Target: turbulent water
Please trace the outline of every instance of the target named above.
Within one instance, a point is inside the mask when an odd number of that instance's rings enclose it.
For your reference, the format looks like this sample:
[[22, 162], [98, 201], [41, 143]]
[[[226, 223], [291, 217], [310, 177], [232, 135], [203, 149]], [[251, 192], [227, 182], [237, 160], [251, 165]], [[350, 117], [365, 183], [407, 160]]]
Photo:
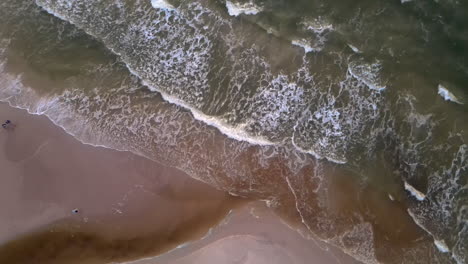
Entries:
[[0, 100], [48, 117], [83, 142], [133, 152], [181, 169], [193, 177], [232, 194], [264, 200], [287, 220], [302, 222], [314, 237], [339, 247], [357, 260], [368, 263], [468, 263], [468, 5], [461, 1], [321, 0], [264, 0], [251, 1], [195, 0], [1, 0], [0, 5]]

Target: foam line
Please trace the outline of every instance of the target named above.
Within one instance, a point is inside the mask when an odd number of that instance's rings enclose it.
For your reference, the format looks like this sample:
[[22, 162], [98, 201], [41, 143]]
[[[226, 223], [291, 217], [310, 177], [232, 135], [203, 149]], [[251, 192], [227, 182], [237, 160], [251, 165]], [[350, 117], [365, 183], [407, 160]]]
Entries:
[[438, 87], [438, 94], [447, 101], [451, 101], [456, 103], [459, 104], [463, 104], [456, 96], [445, 87], [443, 85], [439, 84]]
[[[230, 138], [239, 141], [243, 141], [255, 145], [266, 146], [279, 144], [277, 142], [273, 142], [266, 138], [261, 136], [253, 136], [243, 129], [248, 124], [243, 124], [235, 126], [231, 125], [217, 117], [207, 115], [180, 99], [174, 96], [164, 92], [146, 81], [135, 71], [131, 67], [124, 59], [119, 52], [108, 46], [103, 43], [110, 51], [120, 57], [128, 70], [142, 82], [142, 84], [148, 87], [152, 91], [160, 93], [162, 97], [165, 101], [183, 108], [191, 112], [195, 119], [218, 129], [221, 133]], [[299, 147], [293, 143], [294, 147], [296, 147], [298, 151], [312, 155], [319, 160], [324, 158], [331, 162], [339, 164], [344, 164], [348, 161], [334, 159], [330, 157], [322, 157], [320, 156], [312, 150], [306, 150]], [[77, 25], [60, 15], [55, 13], [49, 7], [41, 7], [47, 12], [82, 29], [88, 34], [99, 40], [102, 40], [87, 30]]]
[[167, 1], [165, 0], [151, 0], [151, 5], [152, 3], [153, 8], [159, 9], [174, 10], [175, 10], [175, 7]]
[[254, 15], [257, 14], [262, 11], [262, 9], [254, 4], [249, 2], [249, 3], [244, 4], [238, 3], [234, 3], [230, 1], [226, 1], [226, 5], [229, 15], [234, 16], [238, 16], [242, 14], [250, 15]]
[[316, 50], [309, 45], [305, 40], [293, 40], [291, 43], [296, 46], [302, 47], [304, 49], [305, 53], [308, 53], [316, 51]]
[[404, 184], [405, 190], [406, 190], [413, 196], [417, 199], [417, 200], [422, 201], [426, 198], [426, 195], [419, 191], [415, 188], [409, 184], [405, 181]]

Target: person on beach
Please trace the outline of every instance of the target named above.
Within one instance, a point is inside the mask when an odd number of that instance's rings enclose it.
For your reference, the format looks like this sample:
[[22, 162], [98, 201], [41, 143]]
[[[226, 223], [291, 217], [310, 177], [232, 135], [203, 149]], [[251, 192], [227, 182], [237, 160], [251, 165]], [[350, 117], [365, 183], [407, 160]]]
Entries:
[[5, 130], [6, 129], [12, 124], [10, 120], [6, 120], [6, 122], [2, 124], [2, 126]]

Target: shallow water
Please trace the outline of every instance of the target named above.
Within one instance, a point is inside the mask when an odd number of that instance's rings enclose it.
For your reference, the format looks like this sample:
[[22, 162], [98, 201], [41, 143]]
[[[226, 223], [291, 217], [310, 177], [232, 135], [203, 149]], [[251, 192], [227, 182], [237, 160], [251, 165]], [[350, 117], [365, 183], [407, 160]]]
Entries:
[[[463, 263], [468, 261], [468, 209], [466, 187], [468, 160], [467, 84], [468, 79], [467, 22], [468, 6], [458, 2], [408, 1], [282, 1], [276, 0], [247, 2], [202, 0], [198, 1], [170, 1], [170, 5], [148, 0], [91, 1], [41, 0], [4, 0], [0, 5], [0, 48], [1, 68], [0, 99], [35, 113], [45, 114], [68, 132], [84, 142], [133, 152], [182, 170], [193, 177], [231, 194], [264, 200], [286, 220], [305, 224], [312, 235], [341, 248], [356, 259], [368, 263]], [[453, 98], [437, 94], [441, 84]]]

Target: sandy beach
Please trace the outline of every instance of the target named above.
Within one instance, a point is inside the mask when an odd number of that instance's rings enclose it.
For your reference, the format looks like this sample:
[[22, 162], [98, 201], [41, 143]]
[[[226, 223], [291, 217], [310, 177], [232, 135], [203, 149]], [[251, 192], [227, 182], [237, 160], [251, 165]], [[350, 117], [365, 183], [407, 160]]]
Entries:
[[[25, 110], [19, 110], [0, 104], [0, 120], [9, 119], [14, 125], [0, 132], [0, 164], [2, 171], [0, 181], [0, 241], [4, 246], [0, 250], [0, 263], [71, 263], [72, 258], [78, 263], [94, 259], [98, 262], [127, 259], [140, 255], [152, 254], [169, 249], [188, 240], [203, 236], [211, 226], [222, 220], [228, 211], [244, 202], [240, 199], [234, 198], [192, 179], [180, 171], [128, 153], [82, 144], [44, 117], [27, 114]], [[131, 250], [143, 244], [147, 245], [139, 250]], [[18, 237], [17, 242], [7, 243]], [[72, 213], [75, 208], [79, 213]]]
[[12, 125], [1, 131], [0, 138], [1, 149], [0, 156], [1, 167], [0, 202], [0, 263], [120, 263], [127, 261], [137, 264], [230, 263], [340, 263], [355, 263], [352, 259], [339, 251], [316, 241], [306, 239], [286, 224], [261, 202], [251, 202], [230, 196], [193, 179], [179, 170], [167, 167], [128, 152], [123, 152], [82, 144], [43, 116], [33, 115], [0, 103], [0, 120], [12, 120]]
[[262, 202], [252, 202], [247, 205], [233, 210], [225, 220], [211, 230], [209, 235], [202, 239], [185, 245], [175, 250], [161, 256], [133, 262], [127, 264], [209, 264], [219, 263], [232, 264], [236, 263], [251, 264], [317, 264], [360, 263], [333, 247], [310, 237], [306, 239], [307, 233], [299, 227], [288, 226]]

